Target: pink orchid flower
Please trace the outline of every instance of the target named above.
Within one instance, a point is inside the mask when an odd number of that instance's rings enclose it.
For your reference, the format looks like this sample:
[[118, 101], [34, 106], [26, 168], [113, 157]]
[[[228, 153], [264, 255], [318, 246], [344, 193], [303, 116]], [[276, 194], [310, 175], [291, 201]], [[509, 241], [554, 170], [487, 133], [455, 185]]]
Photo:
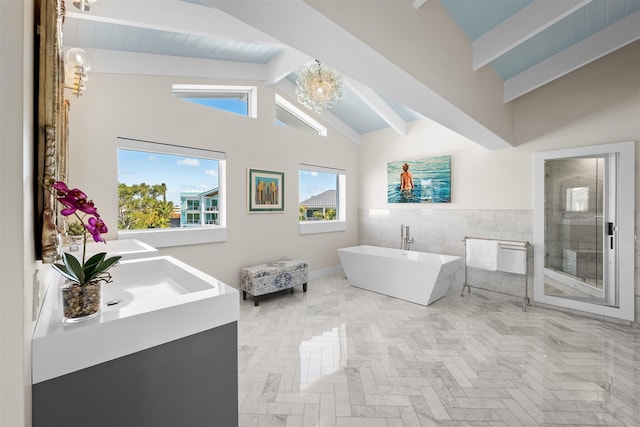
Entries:
[[107, 233], [108, 229], [106, 225], [100, 217], [92, 217], [88, 219], [88, 224], [85, 225], [85, 227], [93, 237], [96, 242], [106, 242], [101, 235]]

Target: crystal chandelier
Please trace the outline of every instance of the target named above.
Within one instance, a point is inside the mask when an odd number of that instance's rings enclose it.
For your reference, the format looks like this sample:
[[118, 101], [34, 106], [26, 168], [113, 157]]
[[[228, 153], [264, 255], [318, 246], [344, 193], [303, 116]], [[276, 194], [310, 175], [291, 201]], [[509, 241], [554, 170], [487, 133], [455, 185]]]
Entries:
[[336, 104], [342, 95], [342, 85], [343, 79], [341, 75], [329, 66], [321, 64], [317, 59], [316, 63], [308, 66], [304, 66], [299, 72], [296, 82], [297, 86], [295, 92], [298, 97], [298, 101], [307, 108], [312, 110], [319, 114], [323, 111], [331, 108]]

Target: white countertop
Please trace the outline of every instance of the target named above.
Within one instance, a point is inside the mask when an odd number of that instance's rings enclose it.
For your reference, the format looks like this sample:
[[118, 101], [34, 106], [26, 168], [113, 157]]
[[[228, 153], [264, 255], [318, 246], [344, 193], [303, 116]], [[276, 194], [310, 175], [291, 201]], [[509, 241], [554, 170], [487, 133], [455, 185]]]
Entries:
[[[102, 311], [96, 318], [73, 324], [64, 324], [59, 289], [61, 275], [52, 274], [54, 282], [49, 286], [33, 336], [32, 347], [32, 380], [34, 384], [155, 346], [236, 321], [239, 317], [239, 296], [237, 290], [214, 278], [172, 257], [162, 256], [148, 258], [127, 260], [111, 270], [115, 282], [103, 286]], [[111, 307], [104, 307], [110, 299], [118, 299], [123, 302]], [[163, 278], [154, 282], [154, 277]], [[180, 283], [191, 283], [183, 287]], [[43, 268], [51, 268], [48, 264]]]

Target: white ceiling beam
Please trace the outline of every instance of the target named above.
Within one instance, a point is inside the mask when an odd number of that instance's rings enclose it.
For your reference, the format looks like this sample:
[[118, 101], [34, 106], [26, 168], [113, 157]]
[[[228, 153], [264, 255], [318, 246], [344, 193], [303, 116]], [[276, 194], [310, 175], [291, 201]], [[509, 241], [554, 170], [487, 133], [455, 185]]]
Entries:
[[303, 1], [251, 1], [201, 0], [201, 2], [226, 12], [310, 56], [329, 64], [344, 73], [393, 98], [417, 112], [445, 126], [476, 143], [488, 149], [500, 149], [513, 147], [509, 142], [469, 115], [458, 106], [453, 104], [352, 34]]
[[477, 70], [559, 21], [593, 0], [567, 0], [559, 1], [537, 0], [526, 7], [492, 29], [476, 40], [472, 42], [473, 56], [473, 71]]
[[640, 39], [640, 10], [624, 18], [576, 44], [569, 47], [513, 77], [504, 82], [504, 102], [508, 102], [569, 73], [622, 47]]
[[405, 136], [407, 133], [407, 126], [403, 119], [374, 91], [368, 87], [353, 79], [346, 76], [344, 76], [344, 81], [347, 86], [364, 102], [393, 129], [401, 136]]
[[104, 0], [98, 1], [91, 5], [91, 13], [82, 13], [73, 6], [71, 0], [65, 0], [65, 6], [66, 10], [65, 19], [75, 19], [134, 26], [142, 28], [226, 39], [251, 43], [265, 43], [282, 47], [282, 43], [270, 36], [217, 9], [205, 7], [179, 0], [150, 1], [146, 0]]
[[[312, 115], [315, 119], [328, 125], [351, 141], [359, 145], [361, 140], [360, 134], [358, 134], [355, 130], [329, 111], [324, 111], [321, 116], [314, 116], [311, 112], [304, 110], [307, 114]], [[295, 85], [286, 79], [282, 79], [275, 85], [291, 102], [296, 103], [297, 96], [295, 94]]]
[[299, 70], [302, 65], [303, 65], [311, 59], [310, 57], [292, 48], [287, 48], [274, 58], [267, 64], [267, 77], [264, 84], [273, 85], [293, 72]]
[[169, 76], [226, 79], [243, 79], [263, 81], [266, 75], [266, 65], [238, 62], [213, 60], [162, 55], [147, 54], [132, 52], [85, 48], [91, 64], [90, 74], [95, 73]]

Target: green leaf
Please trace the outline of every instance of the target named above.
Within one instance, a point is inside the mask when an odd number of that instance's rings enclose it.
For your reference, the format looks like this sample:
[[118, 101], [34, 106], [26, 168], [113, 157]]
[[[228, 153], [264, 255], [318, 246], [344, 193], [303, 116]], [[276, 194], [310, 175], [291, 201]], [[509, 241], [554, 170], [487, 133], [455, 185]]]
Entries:
[[115, 256], [105, 260], [95, 267], [92, 272], [90, 276], [87, 276], [87, 281], [91, 281], [106, 271], [117, 263], [122, 257], [120, 256]]
[[62, 264], [52, 264], [52, 267], [62, 275], [68, 279], [77, 282], [79, 282], [78, 278], [71, 272], [69, 272], [66, 266]]
[[67, 253], [63, 253], [62, 257], [65, 265], [69, 271], [74, 273], [77, 277], [78, 282], [81, 284], [85, 284], [85, 277], [83, 269], [79, 261], [72, 255]]
[[103, 261], [106, 256], [106, 252], [102, 252], [92, 256], [85, 263], [83, 267], [85, 276], [85, 278], [91, 277], [94, 271], [96, 267]]

